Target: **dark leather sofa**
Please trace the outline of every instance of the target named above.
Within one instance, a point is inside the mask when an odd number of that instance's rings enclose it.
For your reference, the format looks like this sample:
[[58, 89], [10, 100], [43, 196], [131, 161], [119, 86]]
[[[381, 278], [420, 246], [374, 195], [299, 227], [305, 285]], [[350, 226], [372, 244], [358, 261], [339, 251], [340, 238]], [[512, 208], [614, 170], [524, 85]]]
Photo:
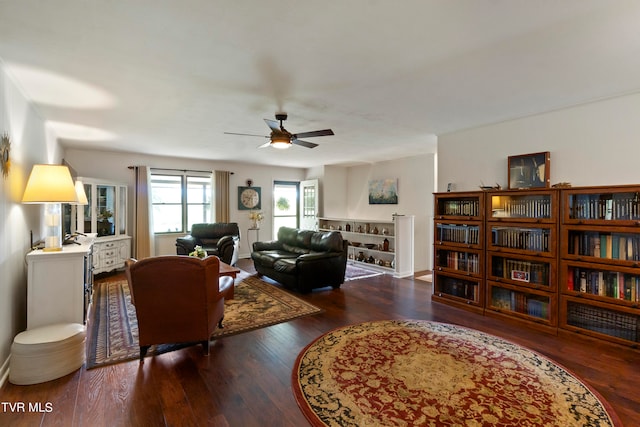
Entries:
[[304, 293], [310, 292], [312, 289], [329, 286], [339, 288], [344, 281], [347, 258], [347, 241], [343, 239], [341, 234], [337, 231], [325, 232], [316, 232], [309, 230], [302, 230], [286, 227], [281, 227], [278, 232], [278, 239], [273, 241], [255, 242], [251, 256], [258, 274], [269, 277], [281, 283], [286, 287]]
[[220, 258], [221, 261], [230, 265], [235, 265], [238, 259], [239, 249], [240, 233], [239, 228], [237, 223], [203, 223], [192, 225], [191, 234], [180, 238], [176, 238], [176, 249], [177, 255], [189, 255], [194, 249], [196, 245], [200, 246], [206, 251], [208, 255], [214, 255]]

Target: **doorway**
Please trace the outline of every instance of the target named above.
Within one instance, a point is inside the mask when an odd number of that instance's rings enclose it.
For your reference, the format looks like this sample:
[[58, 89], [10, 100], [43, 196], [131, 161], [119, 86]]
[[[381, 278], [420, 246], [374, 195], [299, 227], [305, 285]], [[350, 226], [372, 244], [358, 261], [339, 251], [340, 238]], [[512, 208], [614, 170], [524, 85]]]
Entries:
[[274, 181], [273, 192], [273, 235], [272, 239], [277, 239], [277, 236], [279, 228], [285, 226], [285, 227], [298, 228], [299, 222], [299, 183], [291, 181]]

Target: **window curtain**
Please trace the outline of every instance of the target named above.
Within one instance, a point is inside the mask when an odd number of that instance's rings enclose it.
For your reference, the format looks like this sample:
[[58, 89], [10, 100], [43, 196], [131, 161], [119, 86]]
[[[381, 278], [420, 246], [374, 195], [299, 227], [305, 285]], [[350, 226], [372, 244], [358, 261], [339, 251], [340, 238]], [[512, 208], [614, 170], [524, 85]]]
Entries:
[[134, 212], [134, 231], [135, 245], [134, 256], [138, 259], [150, 257], [155, 255], [155, 238], [153, 230], [153, 214], [151, 201], [150, 168], [146, 166], [134, 166], [135, 177]]
[[227, 171], [215, 171], [215, 222], [230, 222], [229, 190], [231, 172]]

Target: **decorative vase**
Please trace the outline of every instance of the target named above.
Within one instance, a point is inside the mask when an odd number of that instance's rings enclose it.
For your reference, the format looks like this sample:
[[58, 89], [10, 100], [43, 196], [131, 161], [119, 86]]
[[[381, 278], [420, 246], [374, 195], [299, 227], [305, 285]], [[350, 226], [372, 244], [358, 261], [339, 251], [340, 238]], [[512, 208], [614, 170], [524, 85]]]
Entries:
[[383, 242], [383, 251], [389, 251], [389, 241], [386, 237]]
[[254, 219], [253, 222], [252, 227], [250, 228], [255, 229], [259, 229], [260, 227], [260, 222], [258, 220]]

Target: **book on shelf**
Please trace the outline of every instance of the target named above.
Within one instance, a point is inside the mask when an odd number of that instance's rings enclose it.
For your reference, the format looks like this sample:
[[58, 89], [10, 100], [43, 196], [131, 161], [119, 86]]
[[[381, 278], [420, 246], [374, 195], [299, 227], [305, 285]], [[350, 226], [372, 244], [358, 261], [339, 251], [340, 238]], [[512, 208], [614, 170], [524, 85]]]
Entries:
[[[567, 273], [567, 289], [584, 293], [594, 295], [628, 301], [638, 302], [640, 286], [640, 276], [633, 274], [614, 271], [607, 271], [575, 267], [569, 267]], [[579, 283], [579, 288], [574, 287], [576, 282]]]

